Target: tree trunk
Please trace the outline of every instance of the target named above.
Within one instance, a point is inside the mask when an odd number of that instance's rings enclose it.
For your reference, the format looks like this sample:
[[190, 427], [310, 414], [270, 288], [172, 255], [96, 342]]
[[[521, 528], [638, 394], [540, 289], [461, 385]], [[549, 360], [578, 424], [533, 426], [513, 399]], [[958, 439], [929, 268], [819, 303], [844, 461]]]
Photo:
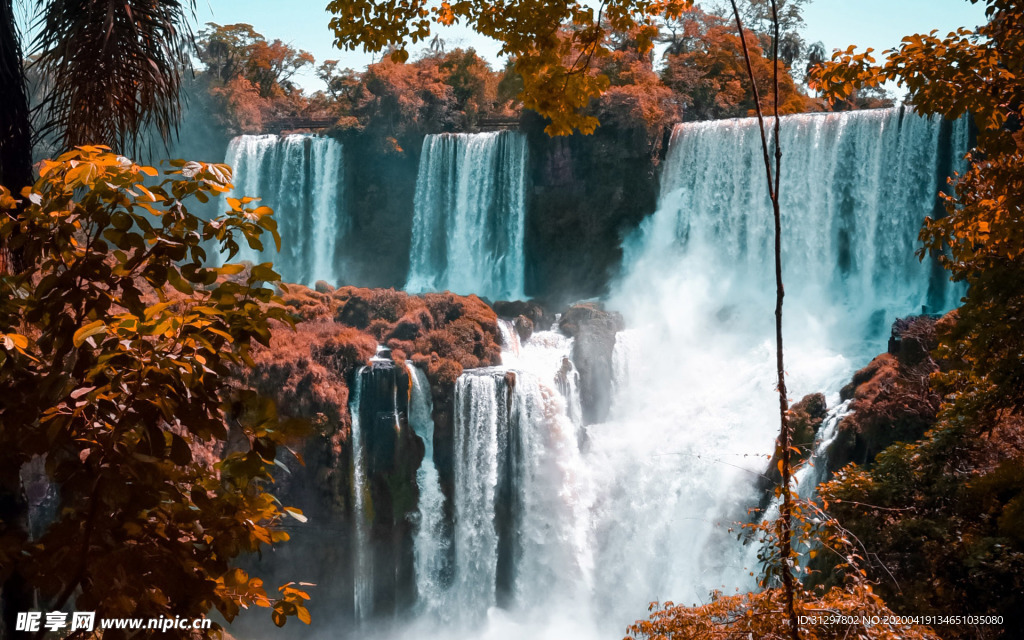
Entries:
[[[15, 22], [13, 0], [0, 0], [0, 183], [16, 195], [32, 181], [32, 154], [31, 127], [20, 39]], [[20, 474], [17, 469], [5, 469], [0, 480], [0, 535], [22, 538], [26, 535], [28, 510], [20, 482]], [[0, 637], [13, 637], [17, 612], [28, 610], [32, 603], [31, 591], [27, 587], [17, 567], [4, 567], [0, 579]], [[19, 257], [0, 245], [0, 274], [20, 268]]]
[[[32, 183], [32, 149], [30, 113], [27, 95], [20, 38], [15, 22], [13, 0], [0, 0], [0, 165], [0, 183], [17, 196], [21, 189]], [[0, 246], [0, 274], [9, 270], [17, 270], [20, 265], [19, 257], [10, 253], [5, 246]]]
[[15, 193], [32, 181], [32, 157], [31, 126], [20, 39], [16, 26], [12, 0], [0, 0], [0, 96], [4, 96], [0, 103], [0, 183]]
[[784, 366], [783, 333], [783, 303], [785, 292], [783, 285], [781, 247], [782, 234], [779, 193], [781, 156], [779, 101], [779, 58], [778, 54], [779, 34], [779, 21], [776, 0], [771, 0], [773, 35], [772, 41], [774, 132], [773, 140], [774, 156], [774, 171], [769, 150], [768, 139], [756, 81], [752, 70], [745, 32], [736, 0], [730, 0], [740, 38], [747, 72], [751, 84], [761, 141], [768, 193], [772, 204], [774, 229], [774, 265], [776, 284], [776, 306], [775, 311], [777, 383], [780, 412], [780, 433], [776, 448], [782, 480], [782, 503], [779, 508], [780, 535], [778, 540], [781, 564], [780, 569], [783, 586], [789, 637], [793, 640], [801, 640], [795, 598], [797, 580], [793, 574], [792, 561], [793, 554], [792, 541], [793, 494], [791, 490], [792, 474], [792, 462], [791, 458], [792, 434], [788, 413], [789, 408]]

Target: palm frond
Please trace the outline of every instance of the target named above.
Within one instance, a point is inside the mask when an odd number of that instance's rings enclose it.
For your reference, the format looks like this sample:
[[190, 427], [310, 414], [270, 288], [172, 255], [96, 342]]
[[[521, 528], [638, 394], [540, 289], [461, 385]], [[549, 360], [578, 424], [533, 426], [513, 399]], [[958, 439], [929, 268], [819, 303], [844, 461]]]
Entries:
[[0, 182], [15, 193], [31, 182], [31, 132], [22, 57], [20, 35], [17, 28], [12, 0], [0, 0]]
[[182, 72], [190, 67], [189, 49], [193, 38], [188, 18], [194, 18], [195, 0], [39, 0], [40, 13], [35, 26], [38, 34], [33, 44], [34, 66], [46, 87], [43, 99], [37, 107], [42, 116], [38, 136], [55, 136], [68, 148], [83, 144], [106, 144], [118, 149], [138, 149], [139, 134], [152, 127], [166, 143], [176, 131], [181, 112], [180, 91]]

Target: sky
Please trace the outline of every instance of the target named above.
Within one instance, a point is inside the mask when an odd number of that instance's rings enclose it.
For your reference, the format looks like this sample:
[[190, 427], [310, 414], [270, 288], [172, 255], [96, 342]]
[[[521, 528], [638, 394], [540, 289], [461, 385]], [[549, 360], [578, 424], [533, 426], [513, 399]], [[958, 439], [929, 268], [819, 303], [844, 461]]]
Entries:
[[[879, 52], [898, 44], [904, 35], [937, 29], [943, 34], [960, 26], [971, 27], [984, 22], [983, 3], [973, 4], [965, 0], [812, 0], [803, 10], [806, 26], [802, 35], [808, 43], [822, 41], [827, 52], [853, 44], [872, 47]], [[327, 0], [197, 0], [197, 21], [201, 25], [211, 21], [221, 24], [248, 23], [269, 39], [279, 38], [295, 47], [309, 51], [318, 60], [339, 59], [342, 66], [358, 69], [373, 61], [372, 56], [361, 52], [341, 51], [333, 47], [333, 35], [328, 26], [330, 15], [324, 8]], [[452, 28], [441, 34], [448, 47], [474, 47], [494, 64], [500, 65], [497, 43], [463, 28]], [[295, 80], [307, 89], [316, 90], [322, 86], [310, 70]]]
[[[805, 27], [803, 34], [808, 43], [822, 41], [827, 52], [853, 44], [872, 47], [879, 52], [898, 44], [904, 35], [937, 29], [943, 34], [960, 26], [974, 26], [984, 22], [983, 3], [974, 4], [965, 0], [812, 0], [804, 9]], [[197, 30], [209, 21], [221, 24], [248, 23], [269, 39], [279, 39], [297, 48], [309, 51], [317, 60], [338, 59], [343, 67], [361, 69], [374, 58], [364, 52], [340, 51], [333, 46], [333, 35], [328, 25], [331, 16], [326, 10], [327, 0], [197, 0]], [[497, 57], [498, 44], [463, 27], [454, 27], [440, 33], [448, 47], [473, 47], [496, 66], [503, 64]], [[294, 80], [309, 91], [323, 87], [310, 68]], [[23, 20], [27, 5], [36, 5], [30, 0], [20, 2]]]

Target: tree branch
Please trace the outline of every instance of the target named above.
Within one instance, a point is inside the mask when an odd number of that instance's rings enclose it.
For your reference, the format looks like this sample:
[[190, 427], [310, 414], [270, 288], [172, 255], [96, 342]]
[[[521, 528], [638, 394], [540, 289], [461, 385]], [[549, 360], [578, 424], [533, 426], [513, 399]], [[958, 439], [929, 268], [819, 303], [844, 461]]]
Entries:
[[792, 435], [788, 417], [789, 406], [785, 381], [783, 338], [782, 329], [784, 292], [781, 257], [780, 173], [781, 157], [780, 134], [778, 60], [779, 24], [776, 0], [771, 0], [773, 26], [772, 57], [773, 66], [774, 148], [774, 173], [768, 147], [767, 135], [758, 91], [740, 14], [735, 0], [730, 0], [742, 46], [747, 73], [751, 83], [761, 142], [769, 196], [772, 203], [774, 226], [774, 261], [776, 281], [776, 348], [777, 384], [780, 412], [780, 434], [777, 444], [780, 461], [782, 481], [782, 504], [780, 508], [780, 525], [779, 543], [781, 570], [791, 640], [800, 640], [800, 636], [795, 603], [796, 582], [792, 570], [792, 507], [793, 495], [790, 487], [792, 479], [791, 443]]

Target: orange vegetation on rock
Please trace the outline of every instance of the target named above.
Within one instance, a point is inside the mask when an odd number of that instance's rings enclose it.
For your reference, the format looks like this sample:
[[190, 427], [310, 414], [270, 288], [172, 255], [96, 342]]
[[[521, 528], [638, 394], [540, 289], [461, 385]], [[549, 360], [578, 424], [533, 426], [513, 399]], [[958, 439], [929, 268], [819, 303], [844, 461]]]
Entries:
[[[671, 601], [662, 605], [651, 603], [651, 617], [629, 626], [627, 640], [727, 640], [753, 638], [761, 640], [787, 640], [793, 637], [784, 616], [783, 588], [771, 588], [760, 592], [730, 595], [714, 592], [708, 604], [694, 607], [675, 606]], [[866, 583], [847, 588], [835, 587], [822, 594], [802, 592], [797, 603], [797, 611], [803, 621], [798, 635], [805, 640], [839, 640], [850, 638], [869, 640], [938, 640], [938, 636], [929, 627], [902, 623]]]
[[451, 386], [465, 368], [495, 365], [501, 363], [496, 313], [477, 296], [461, 296], [446, 292], [414, 296], [398, 290], [349, 287], [319, 291], [299, 285], [289, 285], [281, 298], [297, 322], [293, 332], [284, 327], [274, 333], [270, 347], [259, 349], [255, 356], [256, 368], [248, 375], [254, 385], [275, 398], [284, 414], [312, 419], [320, 426], [322, 433], [343, 432], [346, 439], [350, 425], [347, 381], [354, 369], [368, 363], [380, 343], [392, 349], [391, 357], [401, 364], [407, 359], [425, 371], [432, 385], [439, 389]]
[[850, 414], [840, 422], [840, 432], [829, 458], [831, 470], [837, 470], [848, 462], [867, 463], [879, 452], [894, 442], [909, 442], [919, 439], [935, 421], [941, 399], [930, 383], [930, 376], [940, 369], [931, 354], [936, 345], [936, 321], [926, 315], [897, 321], [889, 353], [879, 355], [865, 367], [855, 373], [852, 381], [841, 390], [841, 399], [850, 401]]

